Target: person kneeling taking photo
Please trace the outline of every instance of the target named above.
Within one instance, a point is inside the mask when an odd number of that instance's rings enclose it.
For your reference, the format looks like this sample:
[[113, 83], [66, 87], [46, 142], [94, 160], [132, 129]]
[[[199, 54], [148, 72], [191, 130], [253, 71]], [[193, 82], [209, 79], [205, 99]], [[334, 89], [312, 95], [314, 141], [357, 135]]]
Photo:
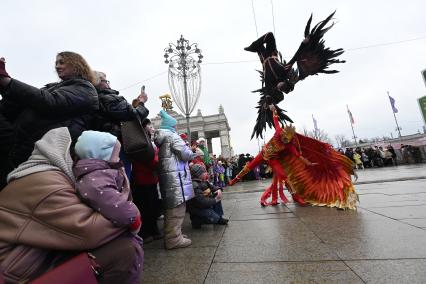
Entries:
[[200, 229], [202, 224], [214, 224], [225, 225], [228, 223], [228, 219], [223, 218], [223, 210], [221, 202], [222, 198], [222, 190], [212, 184], [208, 180], [208, 174], [205, 167], [199, 164], [193, 164], [190, 169], [195, 197], [188, 202], [189, 210], [193, 229]]

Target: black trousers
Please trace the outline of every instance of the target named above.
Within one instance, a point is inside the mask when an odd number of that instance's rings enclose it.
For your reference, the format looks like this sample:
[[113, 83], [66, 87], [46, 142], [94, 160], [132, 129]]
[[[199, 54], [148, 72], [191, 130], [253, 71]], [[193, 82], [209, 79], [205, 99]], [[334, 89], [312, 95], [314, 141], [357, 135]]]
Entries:
[[142, 219], [142, 226], [139, 234], [141, 237], [154, 236], [160, 234], [157, 223], [157, 218], [161, 209], [161, 201], [160, 201], [157, 189], [157, 184], [151, 184], [149, 185], [134, 185], [132, 189], [133, 196], [134, 202], [138, 208], [141, 213]]
[[[289, 82], [288, 75], [291, 68], [287, 69], [277, 58], [278, 54], [275, 38], [272, 32], [269, 32], [262, 36], [251, 44], [250, 47], [257, 52], [260, 60], [263, 66], [263, 79], [266, 90], [268, 95], [272, 98], [272, 102], [268, 102], [268, 104], [272, 103], [277, 104], [282, 101], [284, 97], [282, 91], [286, 93], [291, 92], [294, 88], [294, 83]], [[276, 90], [277, 84], [282, 81], [284, 85], [280, 91]]]
[[253, 42], [250, 46], [254, 51], [255, 49], [261, 59], [262, 64], [263, 60], [271, 56], [279, 54], [278, 53], [275, 38], [272, 32], [268, 32]]

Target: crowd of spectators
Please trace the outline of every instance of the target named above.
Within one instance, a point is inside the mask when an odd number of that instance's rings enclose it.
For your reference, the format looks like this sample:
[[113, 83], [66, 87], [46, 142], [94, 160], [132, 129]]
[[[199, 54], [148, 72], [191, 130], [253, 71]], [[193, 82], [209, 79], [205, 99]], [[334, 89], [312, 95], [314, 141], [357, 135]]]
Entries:
[[[17, 80], [7, 73], [5, 58], [0, 58], [0, 269], [7, 283], [26, 283], [62, 263], [73, 259], [78, 254], [89, 253], [97, 258], [98, 283], [140, 283], [143, 267], [143, 245], [162, 238], [166, 249], [175, 249], [190, 246], [192, 242], [188, 235], [182, 233], [183, 220], [189, 211], [193, 229], [200, 229], [205, 224], [228, 225], [222, 206], [223, 192], [229, 183], [254, 157], [248, 153], [227, 158], [209, 153], [204, 139], [187, 143], [185, 134], [177, 134], [177, 121], [164, 110], [160, 112], [161, 124], [156, 131], [148, 118], [149, 111], [145, 105], [148, 97], [143, 88], [131, 105], [111, 87], [104, 72], [93, 72], [83, 56], [73, 52], [61, 52], [56, 55], [55, 67], [59, 81], [38, 88]], [[393, 146], [338, 150], [352, 160], [357, 168], [379, 167], [421, 162], [420, 150], [415, 146], [402, 145], [399, 158]], [[123, 141], [121, 124], [125, 121], [139, 121], [151, 139], [155, 153], [153, 160], [131, 159], [122, 148]], [[243, 181], [269, 178], [273, 175], [266, 164], [261, 164], [244, 176]], [[158, 223], [162, 218], [164, 223], [161, 229]]]
[[[165, 249], [175, 249], [189, 246], [193, 243], [188, 236], [182, 233], [182, 224], [188, 210], [195, 229], [201, 229], [202, 224], [228, 225], [221, 204], [223, 189], [233, 174], [230, 161], [212, 156], [211, 160], [202, 140], [191, 148], [177, 132], [175, 119], [163, 110], [159, 113], [162, 119], [159, 129], [155, 130], [147, 117], [149, 112], [145, 105], [148, 99], [144, 89], [131, 104], [116, 91], [111, 88], [104, 72], [93, 71], [82, 56], [73, 52], [61, 52], [56, 55], [55, 67], [58, 77], [58, 82], [48, 84], [42, 88], [37, 88], [16, 79], [7, 73], [5, 58], [0, 58], [0, 187], [0, 281], [4, 278], [7, 283], [26, 283], [67, 263], [79, 260], [84, 254], [96, 272], [98, 283], [140, 283], [143, 272], [143, 246], [151, 241], [163, 239]], [[134, 159], [123, 150], [122, 123], [126, 121], [139, 121], [152, 140], [155, 153], [153, 160]], [[201, 169], [189, 169], [198, 163]], [[164, 223], [161, 229], [157, 221], [162, 219]], [[213, 183], [207, 182], [210, 177]]]
[[357, 146], [355, 149], [350, 147], [345, 149], [339, 148], [338, 151], [346, 156], [354, 162], [354, 168], [361, 169], [379, 167], [396, 166], [400, 164], [407, 164], [422, 163], [422, 158], [420, 148], [415, 146], [401, 144], [400, 150], [395, 150], [392, 145], [384, 146], [386, 147], [378, 146], [366, 147], [362, 148]]
[[[138, 119], [145, 120], [149, 111], [144, 105], [147, 100], [146, 94], [142, 93], [138, 96], [139, 106], [135, 108], [109, 87], [109, 83], [102, 72], [93, 72], [86, 60], [79, 54], [67, 51], [56, 54], [55, 67], [59, 81], [39, 88], [18, 80], [6, 72], [6, 60], [0, 57], [0, 135], [2, 139], [0, 149], [0, 271], [6, 283], [26, 283], [62, 263], [72, 262], [77, 255], [95, 256], [97, 265], [92, 266], [98, 273], [97, 282], [102, 283], [140, 283], [143, 266], [143, 255], [142, 240], [138, 235], [141, 225], [140, 210], [132, 201], [129, 179], [119, 158], [121, 146], [120, 122]], [[56, 279], [57, 284], [62, 280]]]

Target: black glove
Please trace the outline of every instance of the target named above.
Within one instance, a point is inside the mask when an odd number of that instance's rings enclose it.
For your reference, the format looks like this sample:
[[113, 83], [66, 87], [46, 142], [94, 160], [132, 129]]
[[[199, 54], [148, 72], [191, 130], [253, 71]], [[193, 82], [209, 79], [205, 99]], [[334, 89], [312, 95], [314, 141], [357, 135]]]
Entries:
[[0, 77], [8, 77], [10, 78], [9, 74], [6, 72], [5, 65], [5, 60], [2, 56], [2, 58], [0, 58]]
[[[288, 79], [284, 79], [276, 85], [278, 90], [287, 94], [291, 92], [294, 88], [294, 84], [289, 81]], [[280, 86], [280, 88], [277, 87]]]

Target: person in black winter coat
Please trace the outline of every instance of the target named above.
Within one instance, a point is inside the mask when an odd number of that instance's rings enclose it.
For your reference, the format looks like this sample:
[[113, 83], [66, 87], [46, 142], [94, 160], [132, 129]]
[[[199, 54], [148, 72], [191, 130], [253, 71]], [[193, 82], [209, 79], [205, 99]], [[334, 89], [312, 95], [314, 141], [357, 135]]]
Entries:
[[222, 198], [222, 190], [212, 184], [208, 180], [208, 174], [205, 167], [200, 164], [193, 164], [190, 169], [195, 197], [187, 202], [193, 229], [200, 229], [202, 224], [213, 224], [226, 225], [229, 221], [223, 217], [223, 210], [221, 202]]
[[[106, 74], [103, 72], [95, 71], [95, 78], [96, 82], [95, 85], [99, 99], [99, 109], [93, 121], [93, 130], [101, 131], [110, 133], [118, 138], [118, 139], [123, 145], [120, 122], [125, 121], [130, 121], [138, 118], [142, 122], [147, 118], [149, 111], [144, 105], [148, 98], [145, 92], [141, 89], [141, 94], [134, 100], [136, 105], [129, 104], [123, 96], [119, 96], [119, 92], [110, 88], [110, 83], [106, 78]], [[125, 154], [123, 148], [120, 154], [121, 160], [124, 164], [127, 177], [131, 180], [131, 163]]]
[[6, 163], [8, 160], [8, 154], [13, 141], [13, 127], [0, 112], [0, 192], [6, 185], [6, 176], [10, 171], [10, 167], [8, 163]]
[[149, 111], [144, 105], [148, 98], [143, 90], [137, 98], [138, 103], [137, 107], [132, 107], [123, 96], [119, 96], [119, 92], [110, 88], [110, 83], [106, 78], [106, 73], [95, 71], [96, 82], [95, 86], [99, 97], [99, 109], [94, 124], [94, 130], [105, 132], [108, 132], [119, 138], [120, 142], [122, 142], [121, 137], [121, 131], [120, 122], [125, 121], [129, 121], [138, 118], [142, 122], [148, 117]]
[[83, 131], [89, 129], [92, 118], [99, 107], [98, 96], [92, 83], [94, 79], [93, 73], [84, 58], [79, 54], [72, 52], [60, 52], [56, 58], [55, 66], [60, 82], [47, 85], [40, 89], [11, 78], [6, 71], [4, 57], [0, 61], [0, 93], [2, 97], [0, 104], [0, 112], [13, 128], [13, 136], [7, 160], [0, 161], [5, 166], [10, 170], [27, 160], [33, 149], [35, 142], [51, 129], [67, 126], [74, 143]]

